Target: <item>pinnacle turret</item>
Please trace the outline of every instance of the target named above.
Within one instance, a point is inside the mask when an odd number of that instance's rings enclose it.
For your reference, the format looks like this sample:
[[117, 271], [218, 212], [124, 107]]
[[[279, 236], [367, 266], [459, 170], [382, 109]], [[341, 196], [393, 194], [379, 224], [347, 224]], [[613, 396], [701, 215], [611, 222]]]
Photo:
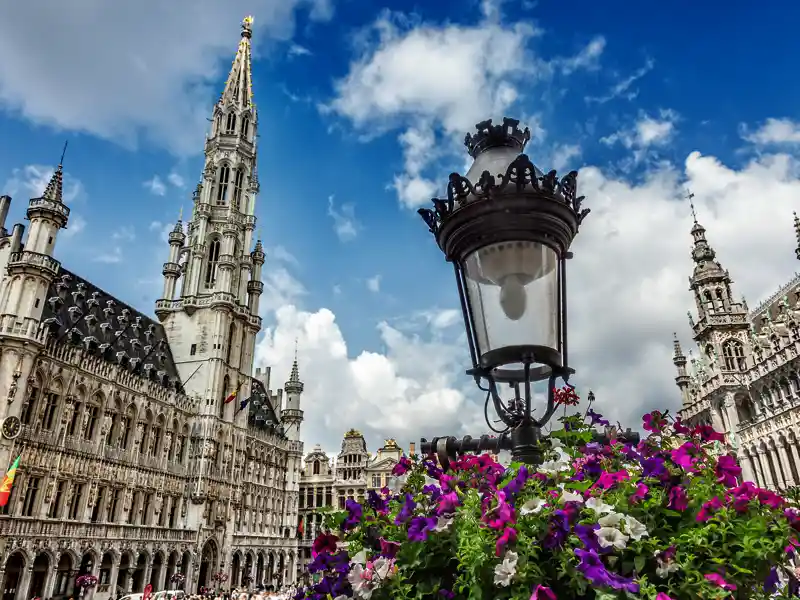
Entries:
[[42, 198], [63, 204], [63, 165], [59, 164], [53, 174], [42, 196]]
[[673, 349], [674, 347], [673, 361], [676, 366], [682, 364], [686, 365], [686, 358], [682, 351], [681, 345], [676, 332], [673, 335]]
[[299, 371], [297, 355], [296, 351], [289, 379], [284, 386], [284, 391], [288, 394], [295, 393], [299, 394], [303, 392], [304, 385], [299, 376]]

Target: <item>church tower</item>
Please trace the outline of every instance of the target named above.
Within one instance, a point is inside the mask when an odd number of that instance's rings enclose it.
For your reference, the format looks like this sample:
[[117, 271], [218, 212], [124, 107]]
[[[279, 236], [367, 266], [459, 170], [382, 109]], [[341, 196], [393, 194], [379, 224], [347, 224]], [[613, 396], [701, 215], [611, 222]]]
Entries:
[[[242, 24], [241, 40], [222, 94], [212, 110], [211, 129], [206, 138], [204, 174], [194, 193], [191, 217], [185, 225], [180, 218], [169, 238], [169, 255], [164, 267], [164, 297], [156, 302], [156, 313], [164, 325], [173, 355], [187, 394], [198, 399], [202, 413], [230, 421], [234, 418], [238, 402], [223, 402], [235, 391], [238, 398], [249, 397], [256, 336], [262, 327], [257, 305], [263, 286], [259, 274], [265, 257], [259, 241], [251, 252], [256, 221], [255, 202], [259, 187], [256, 168], [257, 113], [252, 94], [251, 59], [252, 17], [247, 17]], [[246, 420], [246, 411], [241, 411], [237, 418]]]
[[798, 260], [800, 260], [800, 217], [798, 217], [797, 213], [794, 213], [794, 226], [796, 235], [797, 243], [797, 247], [795, 251]]

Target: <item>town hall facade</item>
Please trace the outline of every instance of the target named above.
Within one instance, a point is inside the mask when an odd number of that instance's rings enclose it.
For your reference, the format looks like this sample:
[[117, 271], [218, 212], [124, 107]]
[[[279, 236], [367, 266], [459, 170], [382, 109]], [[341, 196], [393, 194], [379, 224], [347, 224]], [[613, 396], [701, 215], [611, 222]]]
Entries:
[[60, 164], [40, 197], [29, 200], [26, 226], [5, 224], [12, 198], [0, 196], [0, 467], [4, 470], [19, 456], [19, 467], [9, 503], [0, 510], [0, 580], [4, 600], [77, 598], [76, 577], [93, 574], [98, 582], [86, 592], [101, 600], [141, 591], [149, 582], [155, 591], [178, 588], [192, 592], [204, 587], [279, 586], [296, 582], [298, 566], [298, 494], [303, 452], [301, 397], [303, 390], [296, 359], [282, 390], [270, 391], [270, 372], [253, 371], [255, 342], [262, 325], [259, 315], [262, 270], [266, 257], [260, 240], [254, 240], [256, 199], [259, 189], [256, 167], [258, 119], [252, 95], [251, 62], [252, 18], [243, 21], [240, 43], [223, 93], [213, 108], [211, 130], [206, 137], [204, 174], [194, 193], [192, 214], [186, 223], [179, 220], [170, 234], [163, 292], [155, 307], [156, 320], [123, 303], [59, 262], [55, 247], [60, 231], [69, 226], [70, 209], [63, 201], [63, 170]]

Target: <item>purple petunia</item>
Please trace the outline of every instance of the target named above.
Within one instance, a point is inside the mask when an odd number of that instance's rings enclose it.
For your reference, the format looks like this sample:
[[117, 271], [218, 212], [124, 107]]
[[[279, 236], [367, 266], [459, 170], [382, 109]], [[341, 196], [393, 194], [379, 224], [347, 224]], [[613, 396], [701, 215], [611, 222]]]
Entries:
[[438, 519], [434, 517], [430, 517], [414, 516], [411, 520], [408, 526], [407, 534], [409, 541], [416, 542], [426, 541], [429, 532], [433, 531], [437, 524]]
[[580, 561], [578, 568], [590, 583], [597, 586], [607, 587], [619, 591], [625, 591], [634, 594], [639, 593], [639, 584], [631, 579], [612, 573], [607, 570], [600, 557], [595, 551], [576, 549], [575, 552]]
[[401, 509], [396, 516], [394, 522], [395, 525], [400, 525], [408, 522], [411, 518], [416, 507], [416, 503], [411, 493], [406, 493]]
[[345, 531], [353, 529], [359, 525], [362, 519], [363, 513], [363, 508], [359, 503], [351, 499], [347, 499], [345, 506], [348, 514], [341, 528]]

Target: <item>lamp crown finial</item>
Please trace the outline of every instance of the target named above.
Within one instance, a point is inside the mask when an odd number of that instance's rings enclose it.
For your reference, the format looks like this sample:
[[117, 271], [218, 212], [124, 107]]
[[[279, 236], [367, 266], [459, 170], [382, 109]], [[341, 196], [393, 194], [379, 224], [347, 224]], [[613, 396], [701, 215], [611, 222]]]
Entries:
[[492, 125], [492, 118], [476, 124], [476, 133], [466, 135], [464, 143], [473, 159], [489, 148], [504, 146], [518, 148], [521, 153], [531, 136], [529, 127], [522, 130], [519, 127], [520, 120], [504, 117], [502, 124]]

